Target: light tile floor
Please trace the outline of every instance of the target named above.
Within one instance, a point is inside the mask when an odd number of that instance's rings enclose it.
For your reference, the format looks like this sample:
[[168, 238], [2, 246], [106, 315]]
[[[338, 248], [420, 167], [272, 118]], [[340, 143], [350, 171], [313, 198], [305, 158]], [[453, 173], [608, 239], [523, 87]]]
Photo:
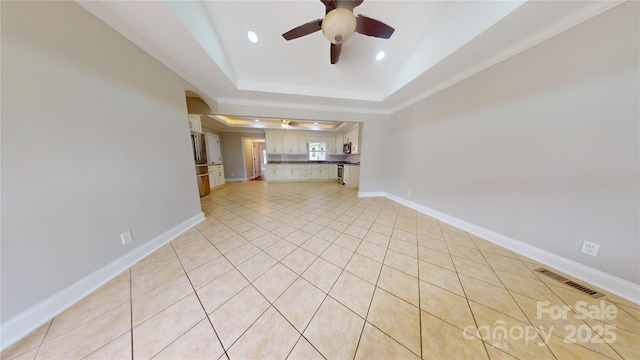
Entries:
[[[324, 359], [470, 359], [636, 359], [640, 357], [640, 306], [610, 294], [598, 300], [531, 270], [542, 266], [536, 262], [384, 198], [358, 198], [355, 191], [333, 183], [283, 183], [249, 182], [227, 184], [200, 200], [207, 219], [164, 246], [2, 353], [2, 359], [149, 359]], [[584, 318], [583, 307], [592, 311]]]

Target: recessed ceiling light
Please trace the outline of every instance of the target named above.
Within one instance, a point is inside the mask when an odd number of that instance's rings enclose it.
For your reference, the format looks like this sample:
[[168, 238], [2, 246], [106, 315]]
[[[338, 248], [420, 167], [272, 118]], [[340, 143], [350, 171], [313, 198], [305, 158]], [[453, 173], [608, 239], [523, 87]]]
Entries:
[[318, 123], [319, 122], [315, 122], [313, 123], [317, 125]]
[[247, 33], [247, 38], [248, 38], [250, 42], [254, 43], [254, 44], [258, 42], [258, 37], [257, 33], [252, 30], [249, 30]]
[[376, 56], [376, 60], [380, 61], [381, 60], [385, 57], [385, 52], [383, 51], [379, 51]]
[[254, 119], [255, 122], [259, 122], [261, 120], [257, 119]]

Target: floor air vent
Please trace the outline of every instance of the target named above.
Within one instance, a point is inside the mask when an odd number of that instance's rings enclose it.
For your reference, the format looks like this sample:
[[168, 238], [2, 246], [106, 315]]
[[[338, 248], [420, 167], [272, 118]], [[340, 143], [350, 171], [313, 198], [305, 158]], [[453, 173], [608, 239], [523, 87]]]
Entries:
[[599, 298], [604, 296], [604, 294], [598, 292], [585, 286], [584, 286], [566, 278], [549, 270], [543, 268], [539, 268], [534, 270], [543, 274], [557, 281], [561, 282], [590, 296], [595, 298]]

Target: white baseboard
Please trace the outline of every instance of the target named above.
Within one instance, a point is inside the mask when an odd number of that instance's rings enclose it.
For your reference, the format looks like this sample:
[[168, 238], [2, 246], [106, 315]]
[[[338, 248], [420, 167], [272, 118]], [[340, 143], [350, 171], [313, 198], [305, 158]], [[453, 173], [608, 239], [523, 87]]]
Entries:
[[0, 325], [0, 351], [5, 349], [45, 323], [97, 289], [153, 252], [203, 220], [205, 215], [201, 212], [195, 216], [177, 225], [153, 239], [145, 243], [64, 289]]
[[242, 182], [250, 180], [247, 178], [225, 178], [225, 182]]
[[386, 192], [363, 192], [359, 191], [357, 195], [359, 197], [365, 198], [368, 197], [387, 197], [385, 193]]
[[463, 230], [472, 234], [555, 269], [633, 302], [640, 305], [640, 285], [619, 278], [547, 251], [459, 219], [424, 206], [385, 192], [369, 192], [359, 196], [364, 197], [369, 194], [376, 194], [370, 196], [382, 196]]

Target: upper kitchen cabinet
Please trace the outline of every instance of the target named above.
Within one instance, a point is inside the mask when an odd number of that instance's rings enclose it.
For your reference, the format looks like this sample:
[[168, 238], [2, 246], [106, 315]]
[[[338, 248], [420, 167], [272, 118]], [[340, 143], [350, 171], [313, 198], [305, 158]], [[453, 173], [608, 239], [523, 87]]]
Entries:
[[359, 154], [360, 131], [360, 126], [361, 125], [357, 124], [356, 125], [343, 133], [343, 142], [346, 143], [351, 143], [351, 153], [354, 154]]
[[326, 131], [294, 131], [272, 130], [266, 130], [265, 135], [267, 154], [290, 155], [303, 155], [307, 154], [309, 150], [307, 145], [310, 143], [322, 143], [326, 144], [325, 150], [327, 155], [343, 155], [343, 147], [344, 143], [351, 143], [351, 154], [360, 154], [360, 124], [354, 124], [345, 131], [338, 133]]
[[202, 129], [201, 120], [199, 115], [191, 115], [191, 114], [188, 116], [189, 120], [189, 127], [191, 131], [195, 131], [199, 133], [203, 133]]
[[265, 138], [267, 150], [267, 154], [283, 154], [283, 134], [279, 131], [265, 131]]
[[335, 155], [342, 155], [343, 153], [343, 146], [344, 142], [343, 141], [343, 137], [342, 133], [339, 133], [334, 136], [331, 143], [329, 147], [330, 154]]
[[306, 154], [308, 150], [307, 145], [308, 140], [306, 134], [302, 134], [298, 135], [298, 145], [299, 153], [302, 154]]
[[[306, 136], [290, 132], [285, 132], [283, 136], [283, 150], [284, 154], [306, 154]], [[301, 141], [305, 145], [301, 147]], [[302, 138], [302, 141], [299, 139]]]
[[295, 155], [306, 154], [307, 148], [306, 150], [307, 136], [304, 134], [299, 134], [294, 132], [270, 131], [265, 131], [265, 136], [267, 151], [268, 154], [284, 154]]

